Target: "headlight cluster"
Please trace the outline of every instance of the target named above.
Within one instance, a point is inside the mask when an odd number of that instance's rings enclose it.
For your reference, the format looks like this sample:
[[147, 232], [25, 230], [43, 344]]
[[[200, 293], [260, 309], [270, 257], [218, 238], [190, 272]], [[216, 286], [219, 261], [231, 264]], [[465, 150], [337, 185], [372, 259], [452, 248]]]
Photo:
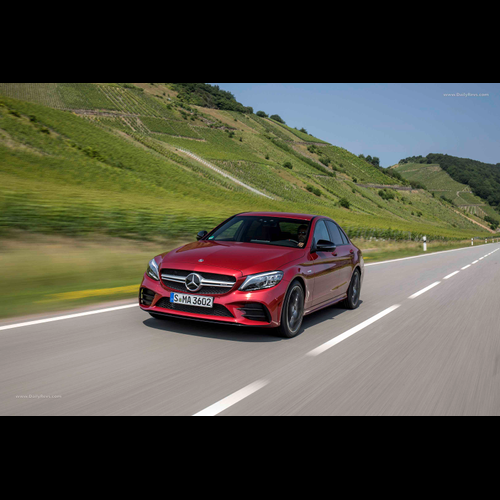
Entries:
[[249, 291], [265, 289], [271, 288], [277, 285], [282, 280], [284, 272], [280, 271], [273, 271], [275, 272], [262, 273], [248, 276], [244, 282], [239, 289], [241, 291]]
[[149, 277], [157, 281], [160, 281], [159, 270], [158, 264], [156, 263], [155, 259], [152, 259], [149, 263], [146, 273]]

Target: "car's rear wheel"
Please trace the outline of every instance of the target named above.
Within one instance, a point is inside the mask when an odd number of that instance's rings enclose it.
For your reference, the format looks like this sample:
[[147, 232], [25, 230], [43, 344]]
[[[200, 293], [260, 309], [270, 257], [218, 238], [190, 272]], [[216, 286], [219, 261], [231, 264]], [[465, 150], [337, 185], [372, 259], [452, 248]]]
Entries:
[[359, 305], [360, 294], [361, 282], [360, 277], [360, 273], [358, 269], [356, 269], [353, 274], [350, 285], [348, 290], [348, 294], [344, 304], [347, 309], [356, 309]]
[[290, 286], [285, 297], [283, 304], [281, 316], [281, 323], [279, 329], [281, 336], [288, 338], [293, 338], [298, 334], [301, 328], [304, 314], [304, 289], [298, 280], [295, 280]]

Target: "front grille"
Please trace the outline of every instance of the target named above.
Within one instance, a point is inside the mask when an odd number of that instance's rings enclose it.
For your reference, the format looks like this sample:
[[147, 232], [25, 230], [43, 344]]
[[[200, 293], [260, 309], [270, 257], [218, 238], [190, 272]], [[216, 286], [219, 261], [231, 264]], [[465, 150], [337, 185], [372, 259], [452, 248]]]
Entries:
[[222, 317], [228, 317], [232, 318], [233, 316], [227, 308], [222, 305], [213, 303], [213, 308], [207, 308], [195, 306], [191, 306], [182, 304], [177, 304], [171, 303], [169, 297], [163, 297], [157, 302], [156, 307], [183, 312], [206, 315]]
[[161, 269], [161, 276], [163, 284], [169, 288], [185, 293], [194, 294], [217, 295], [225, 294], [231, 290], [236, 282], [236, 278], [232, 276], [210, 273], [202, 273], [196, 272], [202, 279], [202, 288], [196, 292], [194, 292], [188, 289], [185, 284], [185, 278], [194, 271], [171, 269]]
[[149, 289], [145, 288], [141, 288], [140, 291], [140, 304], [148, 307], [151, 306], [155, 296], [155, 292]]
[[259, 303], [249, 303], [244, 306], [237, 309], [242, 311], [245, 318], [256, 321], [270, 322], [271, 318], [270, 314], [267, 308], [263, 304]]

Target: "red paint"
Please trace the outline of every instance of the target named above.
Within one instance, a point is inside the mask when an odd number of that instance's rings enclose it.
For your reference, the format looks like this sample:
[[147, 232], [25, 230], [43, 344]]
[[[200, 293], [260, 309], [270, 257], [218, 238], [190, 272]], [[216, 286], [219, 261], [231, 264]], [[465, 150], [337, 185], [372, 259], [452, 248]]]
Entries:
[[[169, 287], [167, 282], [156, 281], [145, 275], [141, 286], [154, 291], [155, 297], [150, 307], [140, 305], [143, 310], [153, 313], [162, 313], [187, 318], [251, 326], [275, 327], [280, 325], [282, 303], [290, 283], [296, 278], [300, 279], [305, 289], [305, 298], [304, 311], [305, 315], [333, 304], [346, 298], [347, 291], [354, 269], [358, 268], [361, 273], [361, 283], [364, 275], [362, 252], [347, 239], [347, 244], [340, 245], [333, 251], [312, 251], [315, 228], [319, 221], [332, 220], [326, 217], [300, 214], [258, 212], [240, 214], [241, 217], [265, 217], [286, 218], [304, 221], [311, 226], [303, 249], [247, 242], [229, 241], [213, 241], [206, 239], [227, 221], [211, 232], [201, 240], [181, 247], [156, 257], [160, 270], [168, 269], [190, 271], [202, 275], [208, 273], [228, 276], [236, 279], [234, 286], [225, 294], [194, 293]], [[224, 306], [234, 317], [225, 317], [174, 310], [157, 307], [158, 302], [164, 297], [169, 297], [171, 292], [202, 296], [210, 295], [214, 297], [214, 303]], [[248, 275], [280, 270], [284, 272], [283, 280], [273, 288], [254, 291], [238, 291]], [[244, 312], [237, 310], [247, 303], [256, 303], [263, 304], [269, 312], [271, 321], [256, 321], [242, 317]]]

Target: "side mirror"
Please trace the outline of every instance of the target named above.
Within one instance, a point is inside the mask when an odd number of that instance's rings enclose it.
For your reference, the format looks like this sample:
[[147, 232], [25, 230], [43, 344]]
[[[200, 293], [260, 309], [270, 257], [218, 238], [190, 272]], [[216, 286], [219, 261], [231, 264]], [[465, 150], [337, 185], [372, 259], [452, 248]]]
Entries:
[[312, 251], [314, 252], [321, 251], [326, 252], [330, 251], [333, 252], [336, 248], [335, 244], [333, 242], [325, 240], [319, 240], [313, 248]]
[[199, 240], [205, 237], [208, 233], [207, 231], [200, 231], [197, 235], [197, 240]]

